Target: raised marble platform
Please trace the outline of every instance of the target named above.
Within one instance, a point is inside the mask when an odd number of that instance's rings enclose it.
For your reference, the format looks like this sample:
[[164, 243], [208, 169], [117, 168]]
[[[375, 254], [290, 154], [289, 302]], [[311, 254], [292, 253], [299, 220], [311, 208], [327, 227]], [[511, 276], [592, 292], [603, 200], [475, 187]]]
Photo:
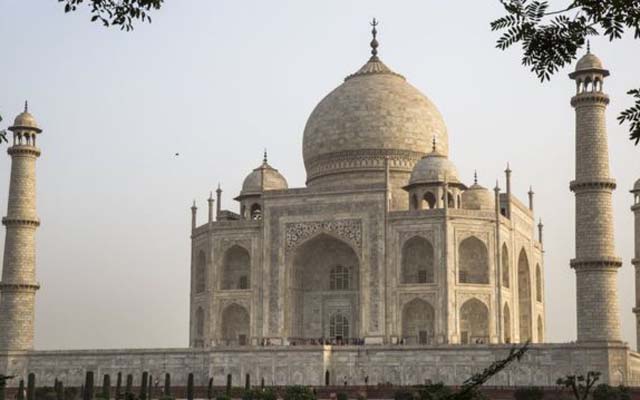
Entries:
[[[31, 372], [36, 374], [38, 385], [52, 385], [56, 377], [68, 386], [79, 386], [83, 382], [86, 371], [92, 370], [100, 383], [104, 374], [110, 374], [113, 383], [118, 372], [134, 375], [134, 385], [138, 385], [143, 371], [148, 371], [156, 378], [170, 372], [173, 385], [184, 386], [189, 373], [194, 373], [196, 386], [204, 386], [212, 376], [216, 385], [225, 386], [228, 373], [232, 376], [234, 386], [243, 386], [246, 374], [250, 375], [251, 382], [257, 384], [264, 378], [266, 385], [284, 385], [299, 384], [321, 386], [325, 384], [325, 375], [328, 370], [331, 384], [342, 385], [346, 379], [348, 385], [363, 385], [367, 376], [369, 385], [388, 382], [397, 385], [409, 385], [423, 383], [427, 380], [458, 386], [468, 377], [508, 354], [511, 345], [444, 345], [422, 346], [396, 345], [366, 345], [362, 346], [269, 346], [218, 347], [207, 349], [137, 349], [0, 352], [0, 373], [24, 377]], [[640, 355], [630, 351], [626, 343], [587, 344], [563, 344], [534, 344], [519, 363], [514, 363], [488, 383], [494, 386], [553, 386], [558, 377], [593, 370], [602, 372], [601, 382], [640, 386]]]

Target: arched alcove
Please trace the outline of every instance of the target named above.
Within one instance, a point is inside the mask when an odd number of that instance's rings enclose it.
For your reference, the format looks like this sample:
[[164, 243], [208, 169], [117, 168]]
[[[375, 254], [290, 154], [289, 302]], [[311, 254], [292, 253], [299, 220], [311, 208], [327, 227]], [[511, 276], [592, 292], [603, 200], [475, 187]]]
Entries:
[[518, 262], [518, 295], [519, 323], [520, 341], [524, 342], [532, 339], [531, 302], [531, 283], [529, 263], [527, 255], [524, 249], [522, 249], [519, 255]]
[[351, 337], [350, 326], [350, 319], [341, 312], [338, 311], [330, 315], [329, 322], [329, 333], [328, 337], [332, 339], [341, 340], [347, 339]]
[[234, 245], [225, 252], [223, 269], [222, 284], [222, 290], [245, 289], [249, 289], [251, 284], [250, 279], [250, 257], [249, 253], [245, 248], [238, 245]]
[[459, 266], [459, 283], [485, 284], [489, 284], [489, 274], [488, 251], [484, 243], [476, 237], [472, 236], [463, 240], [459, 246], [458, 258]]
[[205, 291], [206, 285], [206, 257], [204, 251], [200, 250], [198, 254], [196, 262], [194, 278], [194, 288], [196, 293], [201, 293]]
[[248, 344], [249, 338], [249, 332], [250, 320], [248, 311], [243, 307], [235, 303], [233, 303], [223, 309], [221, 321], [221, 333], [224, 344], [231, 345], [244, 345]]
[[462, 306], [460, 310], [460, 336], [462, 344], [482, 344], [489, 343], [489, 312], [487, 306], [477, 299], [473, 298], [466, 301]]
[[537, 341], [538, 343], [542, 343], [544, 340], [544, 328], [542, 318], [540, 314], [537, 319]]
[[359, 261], [355, 252], [349, 244], [333, 236], [322, 233], [308, 240], [295, 249], [290, 266], [287, 318], [291, 338], [318, 338], [331, 336], [331, 318], [339, 314], [344, 320], [334, 327], [347, 327], [350, 338], [358, 337], [359, 327]]
[[429, 241], [423, 237], [415, 236], [405, 242], [402, 248], [401, 271], [401, 282], [407, 284], [434, 283], [434, 251], [433, 247]]
[[543, 301], [542, 284], [542, 278], [541, 269], [539, 264], [536, 264], [536, 301], [541, 302]]
[[510, 287], [510, 271], [509, 252], [508, 248], [504, 242], [502, 246], [501, 256], [502, 278], [502, 283], [503, 287], [508, 288]]
[[503, 339], [504, 343], [511, 343], [512, 339], [511, 338], [512, 331], [511, 322], [511, 314], [510, 309], [507, 303], [504, 304], [503, 313]]
[[435, 318], [435, 312], [433, 307], [427, 302], [421, 299], [415, 299], [404, 305], [402, 312], [402, 336], [408, 344], [428, 344], [433, 343]]
[[431, 209], [437, 208], [436, 207], [436, 197], [432, 192], [428, 191], [424, 194], [424, 200], [426, 203], [426, 208]]
[[262, 218], [262, 209], [260, 205], [261, 204], [255, 203], [251, 206], [250, 215], [252, 220], [261, 220]]

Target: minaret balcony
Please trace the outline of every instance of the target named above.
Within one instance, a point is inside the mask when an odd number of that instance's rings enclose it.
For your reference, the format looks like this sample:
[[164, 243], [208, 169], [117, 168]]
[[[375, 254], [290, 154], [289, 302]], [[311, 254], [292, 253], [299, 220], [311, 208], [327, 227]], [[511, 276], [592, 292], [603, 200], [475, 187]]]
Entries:
[[36, 227], [40, 226], [40, 220], [37, 218], [33, 219], [25, 218], [21, 218], [3, 217], [2, 220], [2, 224], [6, 226], [29, 226]]
[[37, 147], [30, 145], [13, 145], [7, 149], [7, 153], [12, 156], [20, 154], [23, 155], [31, 155], [37, 157], [41, 156], [41, 150]]
[[617, 187], [615, 179], [609, 178], [594, 178], [587, 181], [581, 180], [582, 181], [574, 180], [570, 182], [570, 190], [574, 192], [581, 191], [594, 191], [609, 190], [613, 190]]

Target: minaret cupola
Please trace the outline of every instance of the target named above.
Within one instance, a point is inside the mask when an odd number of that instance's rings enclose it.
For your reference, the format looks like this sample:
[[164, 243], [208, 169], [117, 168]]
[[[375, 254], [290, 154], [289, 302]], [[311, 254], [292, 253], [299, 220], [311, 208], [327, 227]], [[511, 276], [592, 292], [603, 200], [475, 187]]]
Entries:
[[234, 199], [241, 203], [241, 217], [245, 219], [261, 220], [263, 208], [262, 196], [264, 192], [274, 190], [283, 190], [288, 188], [287, 182], [283, 175], [279, 173], [279, 171], [268, 164], [267, 153], [265, 149], [262, 164], [251, 172], [244, 180], [240, 194]]
[[450, 208], [459, 208], [460, 204], [460, 192], [466, 188], [459, 179], [457, 169], [447, 156], [439, 151], [434, 137], [432, 144], [432, 151], [418, 161], [415, 165], [410, 175], [409, 184], [402, 188], [409, 193], [410, 201], [409, 206], [410, 210], [445, 208], [445, 186], [447, 186], [447, 202], [446, 206]]

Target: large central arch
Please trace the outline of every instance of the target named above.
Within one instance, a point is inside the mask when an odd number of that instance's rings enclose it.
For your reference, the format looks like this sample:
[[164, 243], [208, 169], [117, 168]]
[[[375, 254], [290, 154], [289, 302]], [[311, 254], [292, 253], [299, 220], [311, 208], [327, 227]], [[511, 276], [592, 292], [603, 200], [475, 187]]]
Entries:
[[[351, 338], [358, 337], [360, 321], [359, 292], [359, 278], [360, 272], [358, 256], [352, 248], [345, 242], [327, 234], [321, 234], [301, 244], [295, 251], [290, 269], [289, 288], [289, 322], [290, 338], [331, 338], [342, 337], [346, 331]], [[336, 330], [336, 326], [342, 327]]]

